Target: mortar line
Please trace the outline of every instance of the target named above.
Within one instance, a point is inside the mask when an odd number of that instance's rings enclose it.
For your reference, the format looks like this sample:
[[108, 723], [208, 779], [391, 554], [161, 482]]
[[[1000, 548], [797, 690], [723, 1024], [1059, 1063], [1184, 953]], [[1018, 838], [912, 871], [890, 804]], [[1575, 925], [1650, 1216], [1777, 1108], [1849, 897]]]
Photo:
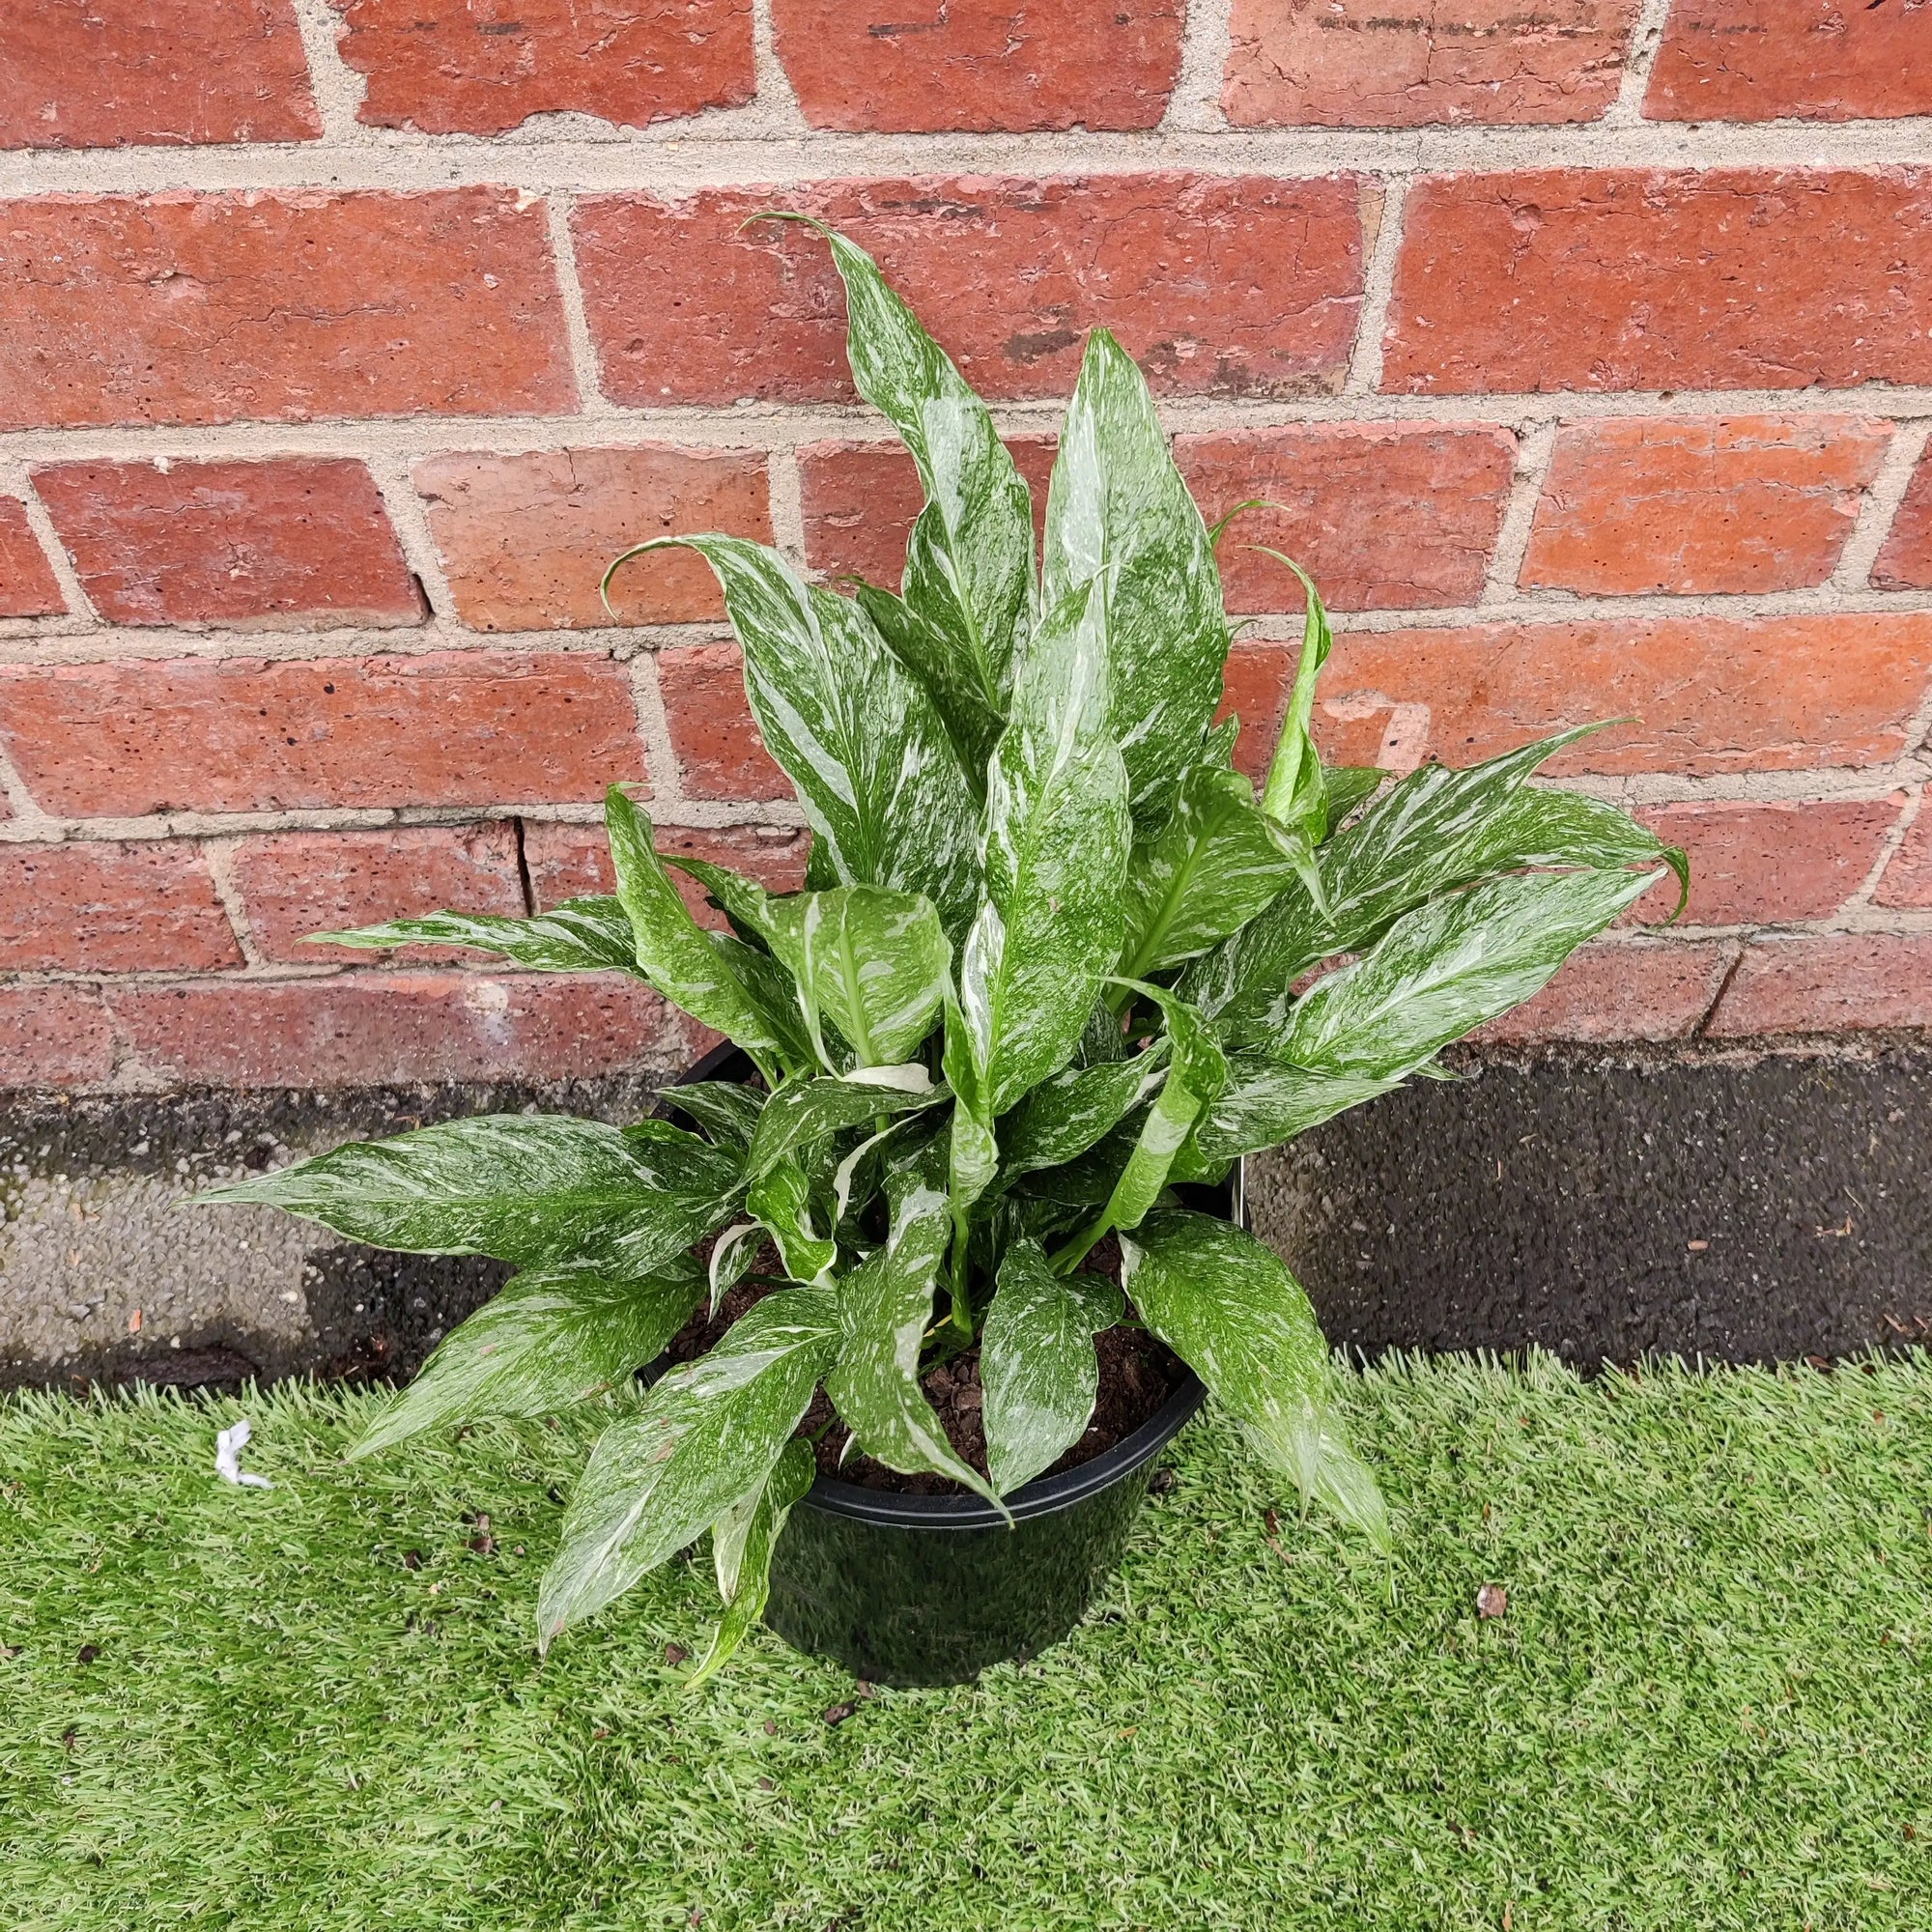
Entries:
[[1880, 908], [1875, 905], [1876, 892], [1886, 872], [1910, 835], [1924, 808], [1925, 788], [1920, 784], [1910, 791], [1896, 820], [1885, 838], [1865, 878], [1840, 910], [1845, 913], [1870, 910], [1888, 915], [1902, 908]]
[[236, 837], [218, 837], [198, 842], [205, 857], [217, 897], [227, 918], [245, 967], [258, 968], [268, 964], [254, 934], [243, 895], [234, 876], [233, 866], [241, 840]]
[[1381, 186], [1377, 231], [1364, 267], [1363, 288], [1354, 344], [1341, 392], [1343, 401], [1371, 396], [1379, 390], [1383, 373], [1384, 340], [1403, 240], [1409, 177], [1399, 174], [1385, 179]]
[[[100, 620], [32, 477], [33, 465], [23, 460], [0, 463], [0, 488], [19, 497], [25, 517], [53, 576], [65, 606], [65, 616], [73, 621], [97, 623]], [[31, 624], [46, 621], [43, 619], [20, 619], [20, 623]]]
[[810, 129], [777, 49], [777, 34], [771, 0], [751, 0], [754, 90], [752, 111], [755, 113], [757, 127], [775, 137], [809, 135]]
[[600, 364], [588, 324], [584, 298], [578, 269], [571, 219], [575, 210], [575, 197], [554, 191], [546, 198], [546, 213], [554, 270], [558, 283], [569, 354], [581, 409], [594, 412], [609, 407], [604, 396]]
[[58, 822], [42, 810], [28, 789], [12, 758], [4, 740], [0, 737], [0, 796], [4, 796], [9, 810], [7, 818], [0, 820], [0, 839], [9, 842], [58, 842], [65, 837]]
[[340, 52], [341, 16], [328, 0], [294, 0], [295, 18], [303, 48], [311, 89], [322, 123], [325, 142], [359, 147], [357, 113], [367, 93], [365, 78], [347, 65]]
[[367, 466], [382, 497], [405, 559], [428, 602], [428, 620], [459, 624], [458, 607], [427, 519], [427, 507], [413, 485], [406, 457], [384, 454], [368, 457]]
[[1560, 425], [1555, 419], [1524, 425], [1519, 436], [1511, 494], [1479, 598], [1478, 608], [1507, 606], [1520, 598], [1520, 581], [1533, 530], [1535, 514], [1544, 493]]
[[774, 542], [802, 572], [807, 568], [806, 532], [802, 492], [802, 468], [795, 443], [771, 449], [767, 459], [769, 509]]
[[1924, 447], [1932, 425], [1922, 421], [1894, 424], [1876, 475], [1862, 495], [1855, 524], [1828, 583], [1836, 589], [1853, 590], [1869, 588], [1871, 572], [1891, 529]]
[[0, 156], [0, 195], [260, 191], [298, 189], [403, 191], [509, 183], [534, 195], [561, 192], [686, 194], [709, 186], [762, 185], [781, 189], [827, 180], [965, 175], [1037, 178], [1169, 171], [1308, 181], [1335, 174], [1460, 173], [1490, 176], [1550, 168], [1697, 171], [1716, 169], [1861, 169], [1932, 161], [1932, 116], [1858, 122], [1617, 122], [1360, 129], [1316, 128], [891, 133], [813, 129], [785, 114], [776, 90], [790, 84], [777, 71], [753, 107], [715, 111], [644, 128], [600, 128], [580, 116], [533, 117], [517, 129], [498, 135], [444, 134], [356, 127], [313, 142], [83, 150], [10, 151]]
[[[337, 418], [318, 421], [42, 427], [0, 431], [0, 464], [48, 465], [80, 460], [139, 461], [164, 456], [184, 461], [298, 454], [418, 456], [471, 451], [511, 454], [554, 449], [594, 438], [622, 446], [667, 441], [689, 448], [760, 448], [823, 440], [893, 442], [890, 427], [861, 405], [830, 402], [818, 405], [594, 407], [551, 415]], [[1849, 411], [1901, 424], [1932, 421], [1932, 386], [1868, 384], [1856, 389], [1499, 392], [1463, 395], [1412, 395], [1372, 390], [1237, 399], [1176, 396], [1156, 400], [1163, 424], [1171, 433], [1233, 432], [1328, 422], [1417, 422], [1507, 427], [1560, 412], [1566, 419], [1641, 414], [1691, 419], [1754, 413], [1840, 416]], [[1058, 427], [1067, 398], [1056, 396], [992, 403], [994, 422], [1008, 435], [1036, 435]]]
[[1628, 44], [1618, 96], [1604, 118], [1605, 125], [1614, 128], [1635, 128], [1645, 125], [1641, 109], [1662, 43], [1672, 0], [1643, 0]]
[[1227, 127], [1220, 97], [1232, 45], [1232, 0], [1186, 0], [1179, 70], [1158, 131], [1220, 131]]
[[629, 662], [628, 672], [639, 735], [644, 753], [651, 815], [655, 821], [663, 812], [675, 819], [684, 801], [681, 766], [673, 745], [653, 652], [640, 651]]

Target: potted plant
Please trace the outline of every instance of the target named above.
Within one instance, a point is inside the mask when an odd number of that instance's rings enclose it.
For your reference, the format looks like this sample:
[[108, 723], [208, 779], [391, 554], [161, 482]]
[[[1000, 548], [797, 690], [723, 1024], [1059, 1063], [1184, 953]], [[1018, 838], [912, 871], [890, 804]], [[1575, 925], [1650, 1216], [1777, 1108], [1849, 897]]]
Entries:
[[[541, 1645], [709, 1531], [724, 1610], [701, 1680], [767, 1609], [783, 1634], [888, 1682], [952, 1681], [1064, 1635], [1119, 1548], [1155, 1455], [1208, 1391], [1239, 1423], [1261, 1460], [1383, 1546], [1385, 1507], [1337, 1414], [1325, 1344], [1302, 1289], [1230, 1210], [1240, 1160], [1436, 1066], [1439, 1049], [1536, 992], [1570, 952], [1683, 859], [1607, 803], [1525, 782], [1574, 730], [1466, 771], [1324, 769], [1310, 729], [1330, 628], [1311, 582], [1298, 674], [1260, 796], [1233, 763], [1238, 723], [1215, 723], [1230, 638], [1210, 532], [1177, 471], [1141, 373], [1108, 333], [1093, 333], [1059, 443], [1037, 562], [1030, 497], [983, 405], [861, 248], [824, 230], [847, 294], [854, 381], [905, 440], [925, 489], [899, 589], [808, 584], [778, 551], [724, 534], [678, 538], [718, 574], [763, 741], [792, 780], [813, 835], [805, 890], [778, 895], [718, 866], [656, 852], [648, 817], [614, 787], [606, 813], [617, 889], [526, 920], [440, 914], [320, 938], [359, 947], [467, 944], [536, 969], [630, 972], [730, 1042], [668, 1095], [675, 1114], [622, 1127], [554, 1116], [471, 1117], [333, 1151], [207, 1197], [273, 1204], [390, 1249], [498, 1256], [520, 1272], [446, 1341], [351, 1453], [482, 1415], [534, 1415], [616, 1390], [539, 1594]], [[695, 878], [729, 927], [710, 931], [689, 910], [669, 867]], [[672, 1358], [640, 1394], [633, 1376]]]

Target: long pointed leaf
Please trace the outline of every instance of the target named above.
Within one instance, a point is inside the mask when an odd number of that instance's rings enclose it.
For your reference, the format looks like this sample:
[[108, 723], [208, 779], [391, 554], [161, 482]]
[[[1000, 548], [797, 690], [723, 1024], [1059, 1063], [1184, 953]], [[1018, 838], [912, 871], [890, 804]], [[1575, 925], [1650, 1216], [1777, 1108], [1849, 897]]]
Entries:
[[1304, 1499], [1318, 1498], [1385, 1550], [1390, 1543], [1386, 1510], [1373, 1478], [1352, 1451], [1332, 1399], [1329, 1354], [1306, 1294], [1277, 1257], [1242, 1230], [1211, 1217], [1171, 1209], [1150, 1217], [1139, 1232], [1122, 1238], [1123, 1285], [1146, 1322], [1198, 1373], [1216, 1399], [1236, 1416], [1267, 1462], [1295, 1478]]
[[702, 1298], [703, 1269], [686, 1253], [641, 1280], [610, 1275], [599, 1267], [568, 1264], [524, 1271], [450, 1334], [434, 1351], [414, 1380], [393, 1399], [349, 1452], [351, 1461], [379, 1452], [412, 1435], [443, 1424], [493, 1415], [546, 1415], [608, 1389], [661, 1353]]
[[1042, 562], [1041, 609], [1051, 611], [1080, 586], [1092, 583], [1105, 636], [1110, 730], [1124, 758], [1135, 823], [1145, 836], [1164, 822], [1184, 769], [1195, 760], [1220, 695], [1229, 636], [1208, 531], [1174, 463], [1143, 376], [1106, 329], [1092, 333], [1062, 436], [1050, 485]]
[[541, 1581], [538, 1611], [540, 1646], [546, 1648], [562, 1629], [593, 1613], [696, 1537], [764, 1479], [791, 1437], [837, 1346], [837, 1315], [831, 1292], [801, 1287], [771, 1294], [748, 1311], [709, 1354], [660, 1378], [634, 1414], [602, 1435], [566, 1511], [559, 1548]]
[[838, 1131], [874, 1120], [936, 1106], [949, 1097], [948, 1089], [933, 1081], [925, 1066], [916, 1062], [897, 1066], [870, 1068], [849, 1077], [822, 1077], [786, 1082], [774, 1094], [761, 1114], [748, 1159], [748, 1175], [755, 1181], [794, 1151]]
[[796, 1438], [785, 1445], [766, 1480], [713, 1524], [714, 1560], [724, 1610], [705, 1655], [685, 1682], [686, 1690], [696, 1690], [727, 1662], [761, 1616], [768, 1599], [772, 1554], [793, 1505], [807, 1493], [814, 1480], [815, 1463], [810, 1443]]
[[592, 895], [562, 902], [546, 913], [527, 918], [442, 912], [345, 931], [307, 934], [304, 942], [379, 950], [413, 944], [464, 946], [494, 952], [536, 971], [622, 971], [642, 979], [629, 921], [616, 897]]

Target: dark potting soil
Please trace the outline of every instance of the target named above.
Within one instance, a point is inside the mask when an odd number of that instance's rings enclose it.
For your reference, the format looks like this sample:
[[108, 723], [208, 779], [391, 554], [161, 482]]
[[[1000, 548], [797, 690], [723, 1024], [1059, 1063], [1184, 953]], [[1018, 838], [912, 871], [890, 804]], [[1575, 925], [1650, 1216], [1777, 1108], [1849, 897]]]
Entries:
[[[1144, 1328], [1118, 1325], [1095, 1336], [1098, 1386], [1094, 1412], [1085, 1433], [1046, 1473], [1050, 1476], [1089, 1462], [1123, 1440], [1153, 1416], [1185, 1378], [1188, 1371], [1165, 1345]], [[969, 1492], [952, 1480], [928, 1473], [902, 1474], [861, 1453], [846, 1454], [848, 1433], [822, 1390], [816, 1391], [797, 1434], [818, 1437], [815, 1450], [820, 1474], [867, 1488], [919, 1495], [963, 1495]], [[955, 1452], [981, 1475], [987, 1474], [979, 1350], [977, 1346], [933, 1368], [921, 1382]], [[775, 1289], [746, 1283], [726, 1293], [715, 1320], [701, 1308], [669, 1344], [666, 1357], [674, 1364], [695, 1360], [714, 1347], [741, 1315]], [[776, 1255], [761, 1256], [757, 1272], [778, 1264]]]

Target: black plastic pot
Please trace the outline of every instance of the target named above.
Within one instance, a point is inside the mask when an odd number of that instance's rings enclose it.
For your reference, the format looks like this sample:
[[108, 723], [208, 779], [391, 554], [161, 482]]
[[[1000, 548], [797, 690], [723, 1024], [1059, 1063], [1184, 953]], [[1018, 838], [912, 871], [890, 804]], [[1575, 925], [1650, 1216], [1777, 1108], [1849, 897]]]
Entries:
[[[1199, 1408], [1207, 1391], [1192, 1374], [1158, 1411], [1129, 1436], [1088, 1463], [1025, 1485], [1007, 1499], [1013, 1526], [977, 1496], [915, 1496], [819, 1477], [789, 1518], [774, 1552], [766, 1622], [797, 1649], [835, 1659], [864, 1680], [905, 1689], [969, 1682], [993, 1662], [1031, 1658], [1066, 1635], [1083, 1614], [1096, 1586], [1114, 1567], [1146, 1494], [1152, 1461]], [[679, 1082], [745, 1078], [753, 1070], [743, 1054], [726, 1044], [704, 1057]], [[1204, 1209], [1238, 1215], [1237, 1186], [1189, 1191]]]

